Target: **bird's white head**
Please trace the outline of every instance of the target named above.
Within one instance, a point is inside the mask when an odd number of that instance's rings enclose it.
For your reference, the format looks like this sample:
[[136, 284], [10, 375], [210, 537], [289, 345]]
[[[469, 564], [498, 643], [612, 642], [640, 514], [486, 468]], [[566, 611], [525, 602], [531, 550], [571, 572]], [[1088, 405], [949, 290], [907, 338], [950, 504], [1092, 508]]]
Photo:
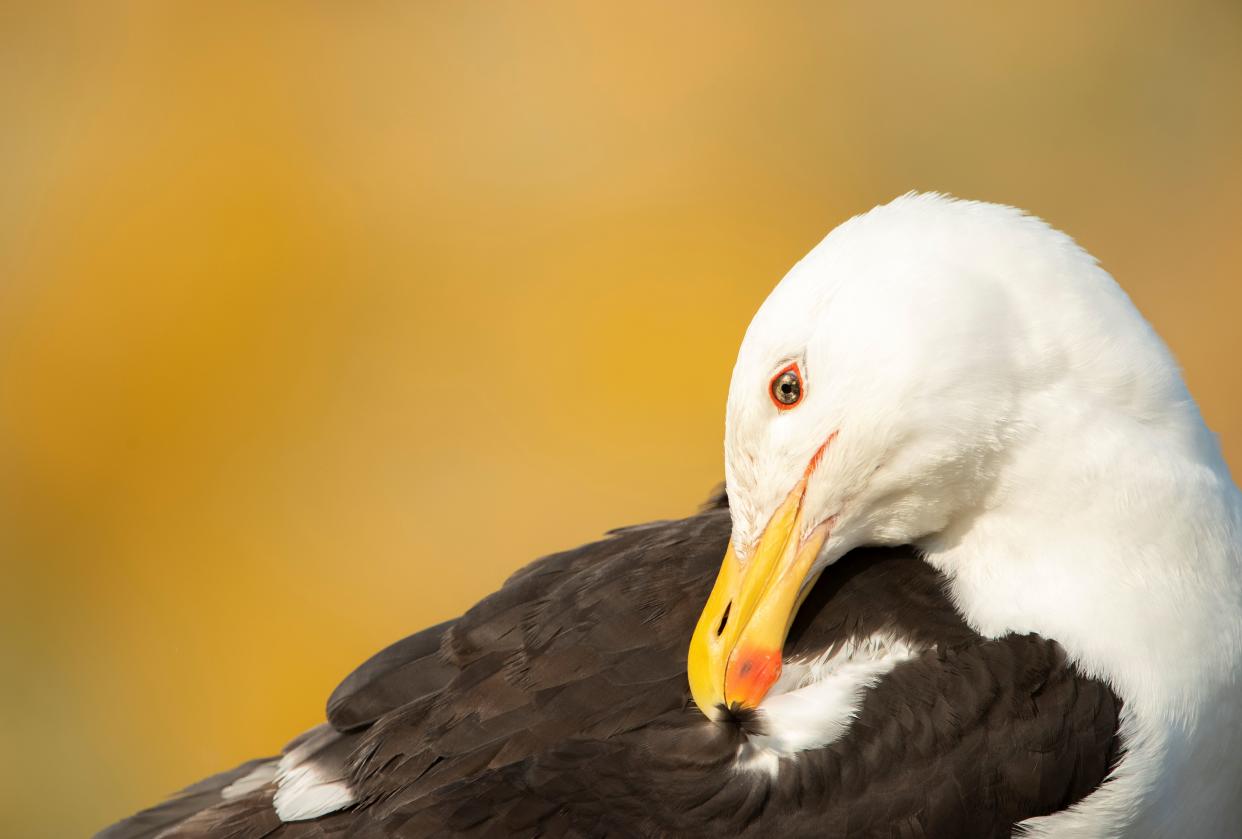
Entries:
[[[1164, 345], [1113, 280], [1072, 239], [1014, 208], [925, 194], [905, 196], [839, 226], [788, 273], [760, 308], [745, 335], [731, 381], [726, 418], [726, 482], [733, 521], [732, 543], [690, 648], [690, 678], [696, 701], [711, 716], [719, 705], [756, 706], [779, 674], [781, 647], [801, 598], [823, 569], [858, 545], [917, 543], [968, 530], [980, 511], [1004, 502], [1033, 460], [1077, 456], [1074, 438], [1106, 416], [1112, 429], [1140, 423], [1209, 456], [1214, 449]], [[1051, 478], [1027, 490], [1051, 495], [1066, 491]]]

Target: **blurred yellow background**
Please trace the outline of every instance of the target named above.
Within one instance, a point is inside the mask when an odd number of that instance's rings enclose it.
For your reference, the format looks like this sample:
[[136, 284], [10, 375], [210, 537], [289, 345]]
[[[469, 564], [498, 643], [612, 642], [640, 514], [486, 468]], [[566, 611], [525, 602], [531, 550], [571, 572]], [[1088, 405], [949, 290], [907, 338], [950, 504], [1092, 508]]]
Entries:
[[626, 523], [690, 512], [721, 477], [722, 410], [735, 349], [750, 315], [788, 267], [842, 219], [912, 188], [1022, 205], [1068, 231], [1104, 262], [1172, 345], [1233, 464], [1242, 457], [1239, 307], [1242, 302], [1242, 3], [1219, 2], [620, 4], [574, 3], [0, 3], [0, 554], [3, 558], [0, 711], [0, 836], [81, 836], [208, 773], [269, 752], [321, 718], [327, 693], [358, 661], [399, 636], [459, 612], [528, 560]]

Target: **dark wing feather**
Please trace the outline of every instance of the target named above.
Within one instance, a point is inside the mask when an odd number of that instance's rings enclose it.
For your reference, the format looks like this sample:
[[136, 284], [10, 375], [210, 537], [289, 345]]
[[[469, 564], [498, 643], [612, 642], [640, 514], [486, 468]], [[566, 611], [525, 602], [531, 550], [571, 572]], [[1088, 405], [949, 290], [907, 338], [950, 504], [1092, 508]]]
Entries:
[[327, 704], [327, 721], [339, 731], [346, 732], [369, 726], [383, 715], [421, 697], [433, 694], [443, 689], [455, 673], [455, 668], [439, 655], [442, 638], [454, 622], [446, 621], [391, 644], [358, 667], [332, 692]]
[[709, 724], [690, 702], [685, 679], [686, 646], [730, 535], [728, 510], [715, 507], [688, 519], [620, 530], [611, 538], [535, 562], [457, 620], [399, 642], [349, 677], [330, 702], [332, 725], [352, 732], [347, 770], [359, 801], [353, 808], [309, 822], [272, 824], [269, 789], [200, 813], [167, 836], [379, 837], [456, 835], [519, 836], [793, 835], [930, 837], [1008, 835], [1016, 821], [1069, 806], [1099, 785], [1115, 757], [1118, 702], [1106, 686], [1075, 673], [1055, 643], [1033, 636], [984, 640], [963, 624], [944, 595], [942, 578], [907, 549], [858, 551], [826, 571], [795, 620], [785, 652], [796, 655], [883, 630], [936, 648], [898, 667], [867, 695], [850, 732], [834, 745], [787, 761], [777, 777], [736, 770], [735, 755], [746, 733], [741, 726]]
[[733, 769], [737, 737], [703, 724], [696, 711], [670, 711], [607, 740], [568, 738], [520, 763], [437, 789], [396, 807], [381, 820], [393, 836], [399, 824], [418, 826], [411, 835], [532, 835], [532, 818], [549, 830], [577, 836], [633, 836], [1008, 837], [1017, 821], [1064, 808], [1097, 787], [1114, 758], [1117, 702], [1101, 684], [1083, 681], [1065, 667], [1057, 646], [1032, 636], [1014, 636], [952, 651], [932, 653], [899, 668], [867, 696], [851, 734], [831, 747], [788, 761], [777, 779]]

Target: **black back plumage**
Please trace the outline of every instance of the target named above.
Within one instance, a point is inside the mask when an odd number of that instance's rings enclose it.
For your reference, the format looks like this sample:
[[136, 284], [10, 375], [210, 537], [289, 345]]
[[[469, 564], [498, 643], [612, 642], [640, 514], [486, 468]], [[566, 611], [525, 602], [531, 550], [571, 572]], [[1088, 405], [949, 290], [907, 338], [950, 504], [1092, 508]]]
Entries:
[[777, 776], [737, 769], [735, 758], [750, 721], [711, 724], [691, 703], [685, 676], [687, 642], [725, 550], [730, 528], [728, 512], [716, 503], [694, 517], [618, 530], [607, 539], [533, 562], [461, 617], [401, 640], [364, 663], [339, 686], [327, 704], [332, 748], [341, 758], [359, 802], [346, 810], [306, 822], [281, 823], [272, 809], [272, 785], [221, 802], [217, 791], [241, 775], [227, 772], [190, 802], [179, 798], [111, 828], [106, 839], [156, 835], [140, 831], [162, 824], [165, 837], [269, 837], [576, 836], [662, 836], [729, 835], [957, 837], [1009, 836], [1016, 821], [1068, 807], [1101, 784], [1116, 756], [1119, 702], [1106, 685], [1077, 674], [1054, 642], [1031, 635], [986, 640], [969, 629], [949, 605], [940, 576], [907, 549], [858, 550], [827, 570], [801, 608], [789, 637], [785, 655], [807, 654], [882, 631], [935, 648], [897, 667], [866, 695], [848, 734], [829, 746], [784, 760]]

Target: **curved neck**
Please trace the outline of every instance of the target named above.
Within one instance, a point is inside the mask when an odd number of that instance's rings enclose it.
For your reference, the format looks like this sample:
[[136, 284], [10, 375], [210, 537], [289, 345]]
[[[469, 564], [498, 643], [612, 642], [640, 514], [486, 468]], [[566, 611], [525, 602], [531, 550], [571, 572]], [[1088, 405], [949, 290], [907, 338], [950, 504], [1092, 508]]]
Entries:
[[1191, 404], [1182, 415], [1157, 426], [1092, 410], [1072, 415], [1058, 408], [1026, 426], [1038, 429], [1006, 453], [995, 494], [947, 530], [922, 542], [927, 560], [950, 578], [953, 598], [969, 623], [984, 635], [1035, 632], [1058, 641], [1084, 673], [1107, 679], [1136, 714], [1191, 721], [1216, 688], [1238, 682], [1242, 645], [1242, 501], [1212, 439]]

